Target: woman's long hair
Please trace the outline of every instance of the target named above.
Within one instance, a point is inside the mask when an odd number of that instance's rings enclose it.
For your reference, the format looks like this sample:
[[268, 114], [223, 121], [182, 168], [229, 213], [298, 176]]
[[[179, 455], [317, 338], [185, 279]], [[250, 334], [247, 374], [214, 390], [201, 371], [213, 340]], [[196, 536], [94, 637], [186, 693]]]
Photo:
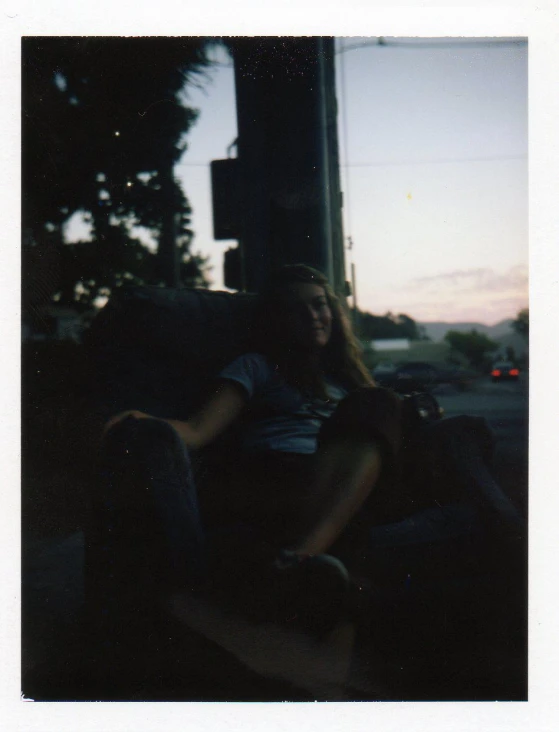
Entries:
[[[325, 275], [311, 267], [303, 264], [285, 265], [273, 273], [268, 280], [260, 295], [257, 322], [257, 339], [259, 348], [278, 369], [287, 381], [301, 390], [326, 399], [326, 388], [323, 375], [329, 375], [349, 390], [362, 386], [373, 386], [374, 382], [361, 357], [361, 349], [353, 333], [346, 311], [330, 285]], [[330, 340], [323, 350], [319, 364], [310, 363], [293, 344], [286, 327], [287, 315], [285, 298], [289, 285], [296, 283], [305, 283], [318, 285], [323, 288], [332, 316], [332, 328]]]

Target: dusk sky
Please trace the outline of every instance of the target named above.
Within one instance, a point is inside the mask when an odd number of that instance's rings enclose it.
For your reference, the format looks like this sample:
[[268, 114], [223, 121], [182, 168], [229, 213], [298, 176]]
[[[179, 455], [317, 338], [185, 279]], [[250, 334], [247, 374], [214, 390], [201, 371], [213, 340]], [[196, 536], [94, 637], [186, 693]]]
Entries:
[[[376, 314], [403, 312], [420, 321], [479, 321], [490, 325], [515, 314], [528, 304], [528, 67], [528, 45], [523, 39], [508, 43], [501, 39], [423, 39], [387, 38], [384, 46], [374, 38], [347, 37], [337, 40], [336, 64], [342, 187], [344, 194], [344, 234], [353, 240], [353, 250], [347, 253], [347, 274], [351, 260], [355, 261], [358, 307]], [[194, 250], [211, 257], [213, 287], [222, 288], [222, 255], [235, 242], [215, 242], [212, 237], [209, 160], [225, 157], [228, 145], [237, 137], [232, 65], [224, 51], [214, 51], [219, 63], [200, 89], [188, 89], [187, 102], [201, 111], [197, 124], [187, 136], [188, 149], [175, 171], [193, 207]]]

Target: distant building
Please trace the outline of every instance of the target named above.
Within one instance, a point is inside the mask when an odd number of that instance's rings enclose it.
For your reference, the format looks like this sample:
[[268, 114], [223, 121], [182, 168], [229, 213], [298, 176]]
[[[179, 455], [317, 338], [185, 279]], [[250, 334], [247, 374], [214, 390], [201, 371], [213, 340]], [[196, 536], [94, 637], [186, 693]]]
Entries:
[[415, 361], [420, 361], [435, 364], [444, 364], [449, 361], [450, 353], [450, 347], [448, 343], [405, 339], [379, 339], [370, 341], [364, 345], [364, 359], [368, 367], [373, 367], [382, 362], [389, 362], [395, 365]]
[[409, 339], [399, 338], [401, 339], [381, 339], [373, 340], [369, 343], [373, 350], [377, 352], [392, 351], [406, 351], [410, 349], [411, 340]]

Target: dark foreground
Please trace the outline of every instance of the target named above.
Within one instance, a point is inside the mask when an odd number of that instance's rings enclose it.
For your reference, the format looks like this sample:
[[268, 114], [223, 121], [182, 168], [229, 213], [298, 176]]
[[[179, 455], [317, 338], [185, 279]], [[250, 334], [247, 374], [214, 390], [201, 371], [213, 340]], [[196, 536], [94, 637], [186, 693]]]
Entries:
[[[268, 624], [254, 624], [203, 599], [180, 596], [172, 598], [164, 618], [154, 627], [129, 629], [117, 645], [105, 646], [90, 637], [83, 615], [83, 565], [84, 543], [79, 510], [59, 510], [72, 501], [67, 472], [60, 468], [42, 481], [27, 480], [24, 508], [22, 607], [22, 691], [26, 698], [48, 701], [113, 701], [117, 700], [232, 701], [526, 700], [527, 696], [527, 652], [526, 547], [517, 541], [497, 542], [488, 555], [488, 567], [475, 566], [441, 582], [422, 582], [368, 608], [356, 626], [342, 625], [320, 643], [302, 634]], [[527, 385], [492, 387], [482, 383], [467, 395], [443, 390], [438, 396], [448, 415], [466, 412], [488, 417], [498, 437], [494, 473], [507, 493], [526, 516], [527, 486]], [[417, 557], [418, 564], [434, 561], [432, 556]], [[87, 476], [81, 476], [82, 490], [87, 491]], [[450, 553], [445, 559], [448, 568], [455, 559]]]

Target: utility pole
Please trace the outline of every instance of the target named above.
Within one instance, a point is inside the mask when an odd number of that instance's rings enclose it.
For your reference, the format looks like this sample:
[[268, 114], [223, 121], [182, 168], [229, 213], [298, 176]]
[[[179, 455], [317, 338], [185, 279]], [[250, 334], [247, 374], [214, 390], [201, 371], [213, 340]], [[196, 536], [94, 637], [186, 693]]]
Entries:
[[259, 289], [271, 269], [284, 264], [303, 262], [320, 269], [327, 275], [338, 293], [346, 295], [337, 130], [333, 38], [310, 37], [302, 38], [234, 38], [228, 41], [234, 58], [238, 124], [238, 152], [240, 211], [240, 239], [247, 289], [253, 291]]
[[176, 288], [180, 286], [180, 264], [177, 246], [177, 227], [176, 214], [173, 202], [175, 197], [174, 190], [173, 165], [171, 161], [167, 161], [161, 167], [159, 173], [161, 181], [161, 192], [163, 196], [163, 217], [162, 226], [158, 249], [158, 256], [159, 270], [166, 286]]
[[359, 314], [357, 300], [356, 278], [355, 273], [355, 265], [353, 261], [351, 264], [351, 282], [352, 300], [353, 320], [353, 324], [354, 328], [358, 333], [359, 327]]

